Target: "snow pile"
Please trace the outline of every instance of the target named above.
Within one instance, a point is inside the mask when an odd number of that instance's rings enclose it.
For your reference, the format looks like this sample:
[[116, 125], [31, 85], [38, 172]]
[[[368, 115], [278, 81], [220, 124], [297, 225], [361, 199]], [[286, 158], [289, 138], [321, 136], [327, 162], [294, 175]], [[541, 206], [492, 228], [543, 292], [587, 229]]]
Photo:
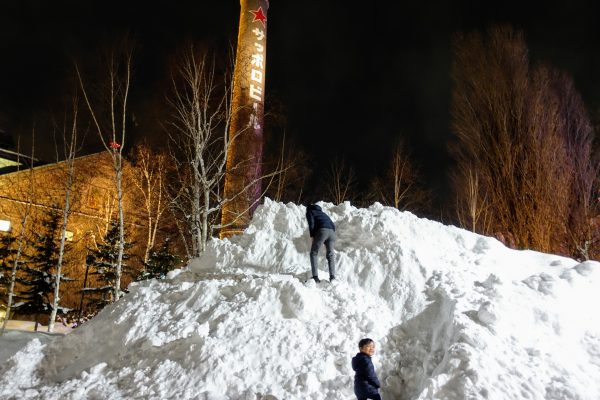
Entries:
[[[496, 240], [423, 219], [377, 204], [361, 210], [347, 204], [322, 206], [337, 224], [337, 283], [304, 283], [310, 272], [308, 255], [310, 244], [302, 206], [267, 201], [258, 210], [245, 234], [230, 240], [213, 240], [204, 256], [162, 281], [151, 280], [132, 287], [130, 294], [69, 335], [45, 345], [34, 339], [0, 367], [0, 398], [87, 399], [105, 398], [176, 399], [353, 399], [351, 362], [359, 338], [370, 336], [378, 346], [374, 361], [386, 399], [600, 399], [600, 322], [596, 308], [600, 301], [600, 264], [593, 262], [579, 263], [571, 259], [533, 252], [509, 250]], [[320, 254], [321, 278], [327, 277], [324, 251]]]

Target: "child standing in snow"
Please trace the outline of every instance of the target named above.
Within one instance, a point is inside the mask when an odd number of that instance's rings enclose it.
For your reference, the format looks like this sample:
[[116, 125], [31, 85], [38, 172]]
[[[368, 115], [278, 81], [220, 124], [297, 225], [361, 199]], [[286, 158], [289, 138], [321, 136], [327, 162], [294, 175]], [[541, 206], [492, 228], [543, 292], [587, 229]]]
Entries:
[[335, 280], [334, 249], [334, 243], [336, 239], [335, 226], [331, 219], [322, 211], [321, 207], [315, 204], [309, 204], [306, 210], [306, 217], [308, 222], [310, 237], [313, 238], [310, 254], [310, 258], [312, 274], [312, 278], [318, 283], [320, 281], [318, 277], [318, 265], [317, 258], [320, 247], [324, 244], [326, 247], [326, 257], [328, 261], [330, 281]]
[[365, 400], [367, 399], [378, 400], [382, 399], [379, 393], [380, 383], [375, 372], [371, 359], [372, 356], [375, 352], [375, 345], [373, 340], [369, 338], [365, 338], [359, 341], [359, 352], [352, 359], [352, 367], [355, 372], [354, 385], [354, 391], [358, 400]]

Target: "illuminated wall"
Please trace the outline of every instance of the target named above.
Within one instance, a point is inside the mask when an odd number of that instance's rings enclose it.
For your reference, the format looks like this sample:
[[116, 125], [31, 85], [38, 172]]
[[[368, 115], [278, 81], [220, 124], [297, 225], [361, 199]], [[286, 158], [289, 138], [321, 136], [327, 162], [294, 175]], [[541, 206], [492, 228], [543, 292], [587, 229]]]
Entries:
[[[105, 151], [75, 158], [75, 174], [71, 196], [71, 214], [68, 221], [67, 238], [71, 243], [65, 255], [64, 274], [75, 280], [61, 283], [61, 305], [72, 309], [79, 308], [86, 258], [90, 248], [95, 248], [105, 233], [110, 220], [116, 218], [116, 198], [112, 157]], [[30, 197], [33, 199], [27, 224], [26, 235], [30, 237], [36, 232], [42, 231], [41, 224], [51, 209], [62, 210], [65, 197], [66, 161], [0, 175], [0, 235], [11, 235], [16, 238], [20, 233], [22, 220]], [[144, 252], [143, 245], [147, 236], [146, 217], [143, 213], [139, 195], [133, 184], [125, 185], [124, 197], [126, 230], [129, 239], [138, 245], [131, 249], [134, 254], [129, 264], [134, 273], [142, 267], [140, 261]], [[131, 182], [131, 166], [125, 161], [124, 166], [124, 182]], [[131, 280], [131, 276], [124, 274], [121, 284], [126, 288]], [[23, 250], [26, 254], [34, 251], [27, 246]], [[96, 277], [91, 277], [88, 283], [95, 285]]]
[[229, 134], [231, 142], [228, 150], [227, 161], [227, 172], [224, 190], [225, 199], [234, 199], [224, 206], [222, 212], [222, 223], [225, 227], [221, 231], [221, 238], [239, 233], [247, 226], [256, 201], [262, 192], [260, 183], [263, 139], [263, 126], [265, 83], [267, 20], [268, 0], [240, 0], [241, 6], [232, 103], [232, 118]]

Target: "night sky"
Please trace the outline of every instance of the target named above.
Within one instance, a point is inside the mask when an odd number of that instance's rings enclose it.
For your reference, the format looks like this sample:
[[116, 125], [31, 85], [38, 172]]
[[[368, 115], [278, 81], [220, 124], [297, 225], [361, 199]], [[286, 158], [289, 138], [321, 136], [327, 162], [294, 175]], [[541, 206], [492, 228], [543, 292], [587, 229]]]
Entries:
[[[356, 6], [344, 1], [307, 1], [272, 0], [268, 14], [267, 93], [282, 102], [287, 116], [287, 133], [306, 151], [314, 156], [317, 169], [337, 155], [349, 159], [364, 181], [384, 168], [392, 145], [400, 137], [407, 138], [428, 182], [439, 191], [445, 191], [446, 172], [450, 163], [445, 150], [450, 131], [452, 35], [460, 31], [484, 30], [492, 23], [508, 23], [524, 31], [533, 62], [547, 62], [571, 74], [594, 120], [600, 110], [600, 7], [597, 2], [541, 2], [537, 3], [468, 1], [426, 2], [375, 1]], [[137, 40], [133, 106], [141, 123], [137, 136], [157, 125], [149, 111], [162, 96], [167, 59], [184, 40], [198, 40], [221, 49], [236, 41], [239, 6], [237, 0], [148, 2], [134, 1], [0, 1], [0, 128], [15, 134], [27, 131], [34, 120], [44, 119], [64, 92], [71, 69], [71, 58], [92, 58], [100, 46], [127, 31]]]

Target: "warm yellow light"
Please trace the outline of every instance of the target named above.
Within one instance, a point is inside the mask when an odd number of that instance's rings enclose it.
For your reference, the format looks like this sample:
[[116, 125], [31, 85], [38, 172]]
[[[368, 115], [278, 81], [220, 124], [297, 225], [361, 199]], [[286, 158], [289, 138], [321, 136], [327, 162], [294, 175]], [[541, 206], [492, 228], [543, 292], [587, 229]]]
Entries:
[[11, 231], [10, 230], [11, 225], [10, 221], [6, 220], [0, 220], [0, 231], [7, 232]]

